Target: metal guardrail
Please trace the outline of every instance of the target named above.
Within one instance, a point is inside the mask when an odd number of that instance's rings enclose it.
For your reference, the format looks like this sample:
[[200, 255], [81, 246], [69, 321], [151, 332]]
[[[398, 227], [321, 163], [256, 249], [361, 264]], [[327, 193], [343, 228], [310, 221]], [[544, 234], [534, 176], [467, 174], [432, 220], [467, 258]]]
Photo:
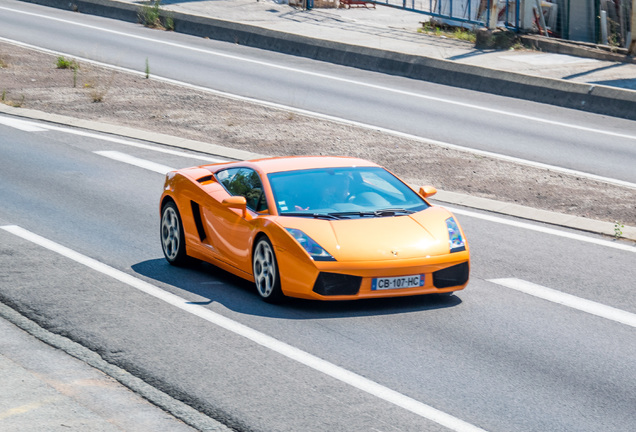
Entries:
[[455, 25], [468, 25], [486, 27], [491, 20], [492, 1], [497, 1], [497, 6], [498, 15], [497, 20], [498, 26], [502, 25], [517, 32], [520, 28], [520, 16], [521, 0], [393, 0], [373, 1], [368, 2], [397, 8], [430, 16]]

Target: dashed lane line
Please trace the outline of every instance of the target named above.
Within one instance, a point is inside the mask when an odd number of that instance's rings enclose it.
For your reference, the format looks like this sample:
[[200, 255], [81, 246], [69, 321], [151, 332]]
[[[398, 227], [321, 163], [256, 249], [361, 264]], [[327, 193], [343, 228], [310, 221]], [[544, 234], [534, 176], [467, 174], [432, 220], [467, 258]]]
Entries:
[[559, 291], [516, 278], [502, 278], [500, 279], [490, 279], [488, 281], [517, 291], [543, 299], [575, 309], [636, 328], [636, 314], [615, 308]]
[[212, 163], [225, 162], [229, 160], [227, 158], [213, 157], [200, 154], [195, 154], [182, 151], [164, 148], [132, 141], [116, 137], [65, 127], [61, 127], [33, 122], [0, 115], [0, 124], [15, 128], [21, 130], [31, 132], [38, 132], [53, 131], [60, 132], [123, 145], [175, 156], [206, 161]]
[[165, 165], [157, 163], [144, 159], [139, 158], [123, 153], [116, 151], [95, 151], [94, 153], [108, 158], [114, 160], [125, 163], [142, 168], [165, 175], [169, 172], [174, 170], [174, 169]]

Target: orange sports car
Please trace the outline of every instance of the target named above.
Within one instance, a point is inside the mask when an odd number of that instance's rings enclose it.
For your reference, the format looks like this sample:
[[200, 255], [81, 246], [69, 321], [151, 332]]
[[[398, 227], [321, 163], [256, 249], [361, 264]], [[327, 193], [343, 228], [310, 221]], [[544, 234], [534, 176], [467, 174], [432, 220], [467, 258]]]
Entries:
[[343, 300], [453, 292], [465, 288], [469, 278], [469, 252], [463, 231], [452, 214], [444, 208], [432, 205], [425, 199], [437, 192], [433, 187], [423, 187], [417, 192], [384, 168], [365, 160], [346, 157], [317, 157], [288, 157], [221, 163], [183, 169], [168, 173], [160, 203], [162, 249], [169, 264], [180, 265], [193, 258], [205, 261], [255, 283], [258, 294], [267, 301], [275, 301], [285, 296], [325, 300]]

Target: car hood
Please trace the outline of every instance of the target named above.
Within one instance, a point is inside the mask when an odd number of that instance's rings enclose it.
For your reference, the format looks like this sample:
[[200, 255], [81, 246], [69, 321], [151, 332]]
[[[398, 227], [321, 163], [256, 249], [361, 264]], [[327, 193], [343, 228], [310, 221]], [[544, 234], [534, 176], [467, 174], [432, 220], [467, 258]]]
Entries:
[[325, 220], [308, 218], [286, 217], [279, 218], [279, 223], [285, 227], [299, 229], [319, 244], [338, 261], [372, 261], [390, 259], [406, 259], [447, 254], [449, 253], [448, 231], [445, 223], [446, 219], [452, 216], [448, 211], [440, 207], [432, 207], [411, 215], [335, 220]]

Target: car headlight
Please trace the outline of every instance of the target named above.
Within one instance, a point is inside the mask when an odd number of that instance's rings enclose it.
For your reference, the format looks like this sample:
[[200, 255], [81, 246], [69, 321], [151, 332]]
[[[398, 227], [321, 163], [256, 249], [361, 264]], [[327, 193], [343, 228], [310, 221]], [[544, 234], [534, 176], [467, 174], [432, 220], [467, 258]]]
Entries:
[[449, 236], [449, 244], [451, 253], [458, 252], [466, 250], [465, 243], [457, 222], [455, 221], [453, 217], [451, 217], [445, 220]]
[[310, 237], [302, 231], [298, 229], [286, 228], [286, 229], [310, 256], [313, 260], [318, 261], [336, 261], [329, 253]]

